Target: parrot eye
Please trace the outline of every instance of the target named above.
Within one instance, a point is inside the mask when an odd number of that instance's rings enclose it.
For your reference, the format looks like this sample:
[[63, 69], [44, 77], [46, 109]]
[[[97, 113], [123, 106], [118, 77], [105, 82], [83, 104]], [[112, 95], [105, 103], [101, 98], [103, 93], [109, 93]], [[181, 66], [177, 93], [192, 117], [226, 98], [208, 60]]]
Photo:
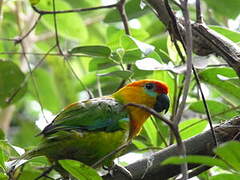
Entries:
[[151, 90], [155, 87], [153, 83], [147, 83], [146, 85], [145, 83], [145, 88], [149, 90]]

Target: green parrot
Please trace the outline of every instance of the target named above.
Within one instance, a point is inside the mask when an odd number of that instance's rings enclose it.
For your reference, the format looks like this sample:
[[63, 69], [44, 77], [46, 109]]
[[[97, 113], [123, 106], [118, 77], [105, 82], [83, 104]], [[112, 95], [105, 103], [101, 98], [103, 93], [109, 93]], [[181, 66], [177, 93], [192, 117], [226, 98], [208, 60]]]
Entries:
[[[123, 145], [131, 141], [134, 137], [138, 135], [141, 130], [143, 124], [151, 114], [142, 109], [135, 107], [125, 107], [124, 105], [131, 103], [142, 104], [154, 109], [159, 112], [163, 111], [167, 111], [169, 107], [168, 88], [166, 84], [162, 82], [154, 80], [141, 80], [129, 84], [119, 90], [112, 95], [92, 99], [75, 103], [68, 106], [61, 111], [49, 125], [47, 125], [39, 135], [43, 136], [43, 141], [33, 150], [25, 153], [20, 159], [30, 159], [39, 156], [46, 156], [50, 162], [54, 165], [56, 170], [60, 172], [64, 177], [68, 177], [58, 163], [58, 160], [67, 159], [78, 160], [87, 165], [91, 166], [102, 158]], [[104, 160], [101, 164], [108, 167], [113, 167], [113, 159], [120, 155], [117, 153]]]

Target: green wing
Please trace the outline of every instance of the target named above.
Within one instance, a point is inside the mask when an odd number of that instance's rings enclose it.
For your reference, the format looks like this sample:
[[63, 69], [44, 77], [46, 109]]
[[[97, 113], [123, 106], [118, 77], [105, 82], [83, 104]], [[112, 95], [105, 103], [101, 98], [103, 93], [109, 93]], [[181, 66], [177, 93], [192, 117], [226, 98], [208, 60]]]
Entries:
[[128, 128], [129, 122], [128, 113], [125, 111], [123, 111], [123, 105], [114, 99], [109, 97], [102, 97], [100, 98], [96, 98], [86, 101], [76, 103], [69, 106], [57, 115], [53, 122], [46, 127], [40, 134], [46, 136], [50, 135], [59, 131], [69, 131], [73, 130], [82, 131], [101, 131], [112, 132], [117, 130], [122, 129]]

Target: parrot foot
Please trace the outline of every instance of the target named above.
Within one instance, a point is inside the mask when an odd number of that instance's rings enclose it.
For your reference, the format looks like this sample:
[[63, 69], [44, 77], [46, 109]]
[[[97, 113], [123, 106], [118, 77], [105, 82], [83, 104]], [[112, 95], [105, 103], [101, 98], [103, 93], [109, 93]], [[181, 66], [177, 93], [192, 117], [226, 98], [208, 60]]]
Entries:
[[123, 166], [116, 164], [115, 164], [111, 167], [107, 167], [103, 166], [103, 169], [108, 170], [110, 175], [111, 175], [113, 178], [116, 173], [120, 173], [129, 178], [129, 179], [133, 179], [133, 177], [130, 171], [128, 170]]

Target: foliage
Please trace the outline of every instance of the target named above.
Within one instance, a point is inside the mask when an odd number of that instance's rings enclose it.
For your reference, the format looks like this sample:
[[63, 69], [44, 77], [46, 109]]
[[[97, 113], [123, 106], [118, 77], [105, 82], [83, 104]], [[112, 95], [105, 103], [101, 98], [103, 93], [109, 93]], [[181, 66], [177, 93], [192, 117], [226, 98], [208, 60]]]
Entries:
[[[31, 4], [42, 10], [52, 11], [53, 7], [52, 0], [30, 0], [28, 1], [4, 1], [2, 8], [2, 19], [0, 33], [0, 109], [0, 128], [6, 124], [2, 115], [11, 106], [15, 106], [15, 111], [8, 112], [12, 118], [10, 129], [5, 135], [1, 130], [0, 137], [0, 179], [7, 179], [7, 163], [10, 159], [18, 157], [20, 148], [28, 150], [40, 142], [40, 138], [34, 137], [46, 123], [52, 120], [52, 115], [57, 113], [65, 106], [75, 101], [87, 99], [91, 94], [96, 97], [113, 93], [123, 81], [128, 81], [143, 79], [156, 79], [166, 82], [170, 89], [171, 107], [166, 117], [171, 118], [176, 112], [175, 106], [178, 101], [180, 89], [183, 85], [184, 73], [181, 69], [184, 65], [164, 26], [146, 4], [140, 0], [129, 0], [126, 4], [126, 12], [129, 21], [130, 35], [125, 33], [118, 10], [114, 8], [102, 9], [91, 11], [56, 14], [58, 34], [58, 40], [65, 57], [63, 58], [55, 46], [56, 41], [55, 32], [54, 16], [50, 14], [42, 15], [40, 21], [36, 20], [38, 15], [33, 11]], [[219, 58], [213, 55], [199, 59], [196, 55], [193, 59], [205, 68], [197, 68], [214, 124], [231, 118], [239, 114], [240, 85], [239, 80], [234, 70], [229, 67]], [[230, 19], [239, 19], [240, 6], [238, 0], [227, 1], [203, 0], [203, 17], [210, 28], [237, 43], [240, 42], [239, 28], [229, 27]], [[165, 162], [178, 164], [184, 161], [205, 164], [218, 167], [223, 171], [218, 171], [218, 174], [208, 178], [213, 180], [222, 179], [239, 179], [239, 143], [232, 142], [219, 147], [214, 151], [219, 157], [214, 159], [207, 157], [172, 158]], [[184, 121], [179, 124], [181, 139], [187, 139], [202, 132], [207, 126], [206, 115], [203, 103], [199, 97], [199, 90], [193, 76], [187, 101], [187, 106], [184, 113]], [[165, 124], [157, 119], [152, 118], [146, 122], [141, 133], [133, 142], [131, 150], [138, 152], [147, 149], [160, 149], [166, 147], [167, 142], [171, 142], [169, 129]], [[79, 162], [64, 160], [59, 163], [76, 178], [81, 179], [87, 175], [101, 180], [94, 170]], [[106, 1], [94, 0], [62, 0], [56, 2], [56, 10], [65, 10], [101, 6]], [[33, 179], [41, 174], [39, 167], [49, 165], [46, 160], [30, 161], [22, 171], [22, 179]], [[20, 43], [14, 44], [16, 37], [23, 37], [31, 28], [35, 21], [39, 22], [32, 32]], [[195, 4], [189, 4], [192, 20], [195, 20]], [[52, 172], [49, 176], [58, 177], [57, 172]], [[179, 8], [171, 3], [178, 14]]]

